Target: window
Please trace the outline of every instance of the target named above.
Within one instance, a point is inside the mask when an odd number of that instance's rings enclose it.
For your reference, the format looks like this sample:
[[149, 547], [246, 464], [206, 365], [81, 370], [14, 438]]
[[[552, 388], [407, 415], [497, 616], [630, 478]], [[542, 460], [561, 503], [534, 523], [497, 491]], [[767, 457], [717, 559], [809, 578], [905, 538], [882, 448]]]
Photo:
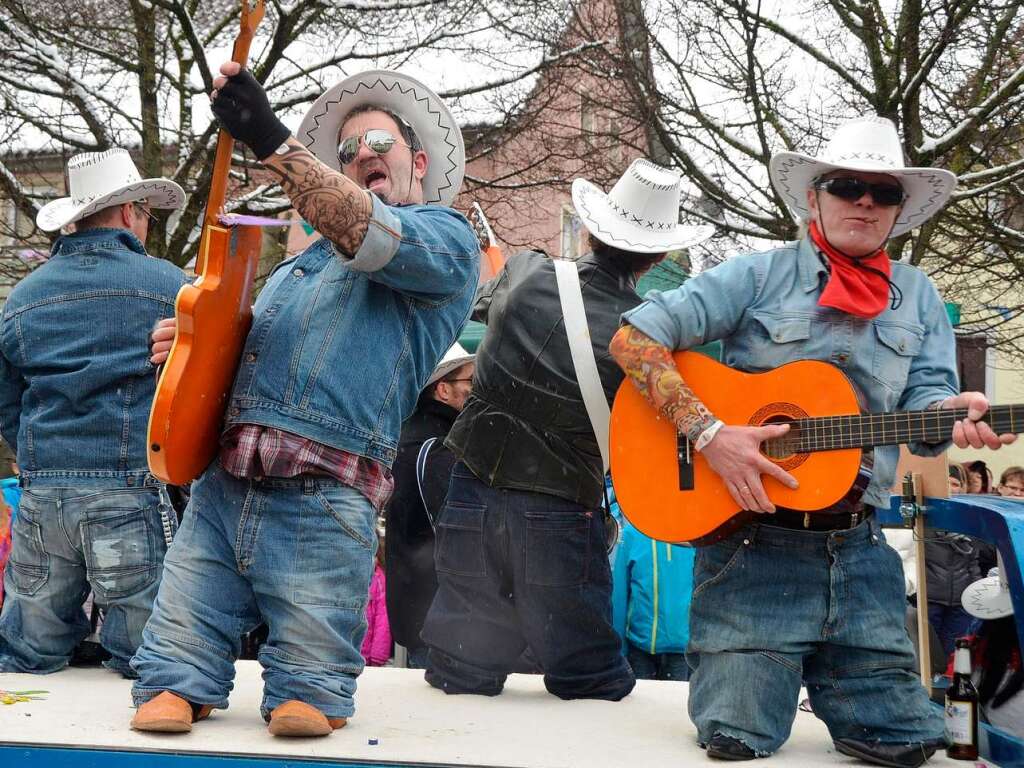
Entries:
[[561, 229], [560, 254], [561, 258], [577, 259], [589, 250], [589, 246], [585, 236], [586, 232], [581, 220], [572, 208], [568, 206], [563, 206], [561, 216]]
[[957, 367], [961, 391], [975, 391], [990, 394], [989, 379], [988, 371], [989, 341], [984, 335], [964, 335], [956, 337], [956, 349]]

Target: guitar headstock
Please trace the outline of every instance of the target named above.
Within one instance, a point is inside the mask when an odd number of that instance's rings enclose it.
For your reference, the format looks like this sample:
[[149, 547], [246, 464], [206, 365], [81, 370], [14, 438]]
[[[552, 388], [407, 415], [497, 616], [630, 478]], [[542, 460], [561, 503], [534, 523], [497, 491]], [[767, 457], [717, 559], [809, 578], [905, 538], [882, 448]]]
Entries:
[[256, 29], [264, 17], [265, 11], [265, 0], [242, 0], [241, 5], [241, 30], [243, 34], [253, 35]]
[[479, 203], [474, 202], [469, 212], [467, 217], [477, 236], [481, 246], [481, 251], [498, 246], [494, 233]]

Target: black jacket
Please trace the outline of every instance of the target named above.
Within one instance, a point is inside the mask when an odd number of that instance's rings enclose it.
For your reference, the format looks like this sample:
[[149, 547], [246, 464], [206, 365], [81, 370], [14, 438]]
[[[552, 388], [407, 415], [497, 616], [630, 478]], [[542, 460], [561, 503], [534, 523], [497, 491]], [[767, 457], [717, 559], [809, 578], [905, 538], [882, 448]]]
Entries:
[[925, 545], [925, 555], [928, 596], [928, 602], [948, 606], [961, 606], [961, 594], [968, 585], [987, 575], [988, 567], [996, 561], [992, 545], [965, 535], [941, 531], [928, 530]]
[[437, 438], [429, 451], [424, 476], [424, 495], [435, 519], [447, 494], [450, 472], [455, 459], [451, 451], [443, 446], [443, 441], [458, 413], [454, 408], [433, 399], [423, 399], [402, 427], [396, 458], [392, 470], [396, 486], [385, 513], [385, 544], [386, 604], [391, 631], [395, 641], [409, 649], [422, 645], [419, 634], [437, 587], [434, 565], [434, 533], [421, 499], [416, 476], [416, 461], [423, 443], [430, 438]]
[[[477, 477], [492, 487], [531, 491], [557, 496], [597, 510], [603, 500], [603, 470], [601, 456], [578, 386], [565, 331], [553, 263], [544, 253], [521, 252], [510, 258], [502, 272], [479, 290], [473, 317], [488, 326], [478, 351], [472, 394], [450, 433], [447, 443]], [[584, 303], [599, 373], [609, 404], [624, 376], [608, 351], [609, 342], [619, 327], [621, 314], [640, 304], [633, 274], [591, 254], [578, 261]]]

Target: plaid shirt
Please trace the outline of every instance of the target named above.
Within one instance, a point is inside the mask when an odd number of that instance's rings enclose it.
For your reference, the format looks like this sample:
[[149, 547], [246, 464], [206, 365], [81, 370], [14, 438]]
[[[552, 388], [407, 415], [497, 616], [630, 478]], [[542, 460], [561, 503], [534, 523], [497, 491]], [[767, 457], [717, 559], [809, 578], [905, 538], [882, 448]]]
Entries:
[[331, 476], [365, 495], [379, 513], [393, 492], [394, 483], [390, 470], [374, 460], [315, 442], [309, 439], [277, 429], [254, 424], [238, 424], [228, 430], [221, 438], [220, 463], [225, 470], [236, 477], [245, 479], [266, 477], [289, 478], [304, 474]]

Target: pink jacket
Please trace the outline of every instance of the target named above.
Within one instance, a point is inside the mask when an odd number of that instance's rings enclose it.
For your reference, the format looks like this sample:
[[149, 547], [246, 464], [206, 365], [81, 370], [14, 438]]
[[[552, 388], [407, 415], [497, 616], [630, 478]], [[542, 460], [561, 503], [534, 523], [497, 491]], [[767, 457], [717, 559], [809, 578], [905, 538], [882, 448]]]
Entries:
[[385, 574], [378, 562], [375, 567], [369, 590], [369, 601], [367, 605], [367, 631], [361, 648], [361, 652], [368, 666], [384, 666], [391, 656], [392, 646], [392, 638], [387, 615], [385, 597]]

